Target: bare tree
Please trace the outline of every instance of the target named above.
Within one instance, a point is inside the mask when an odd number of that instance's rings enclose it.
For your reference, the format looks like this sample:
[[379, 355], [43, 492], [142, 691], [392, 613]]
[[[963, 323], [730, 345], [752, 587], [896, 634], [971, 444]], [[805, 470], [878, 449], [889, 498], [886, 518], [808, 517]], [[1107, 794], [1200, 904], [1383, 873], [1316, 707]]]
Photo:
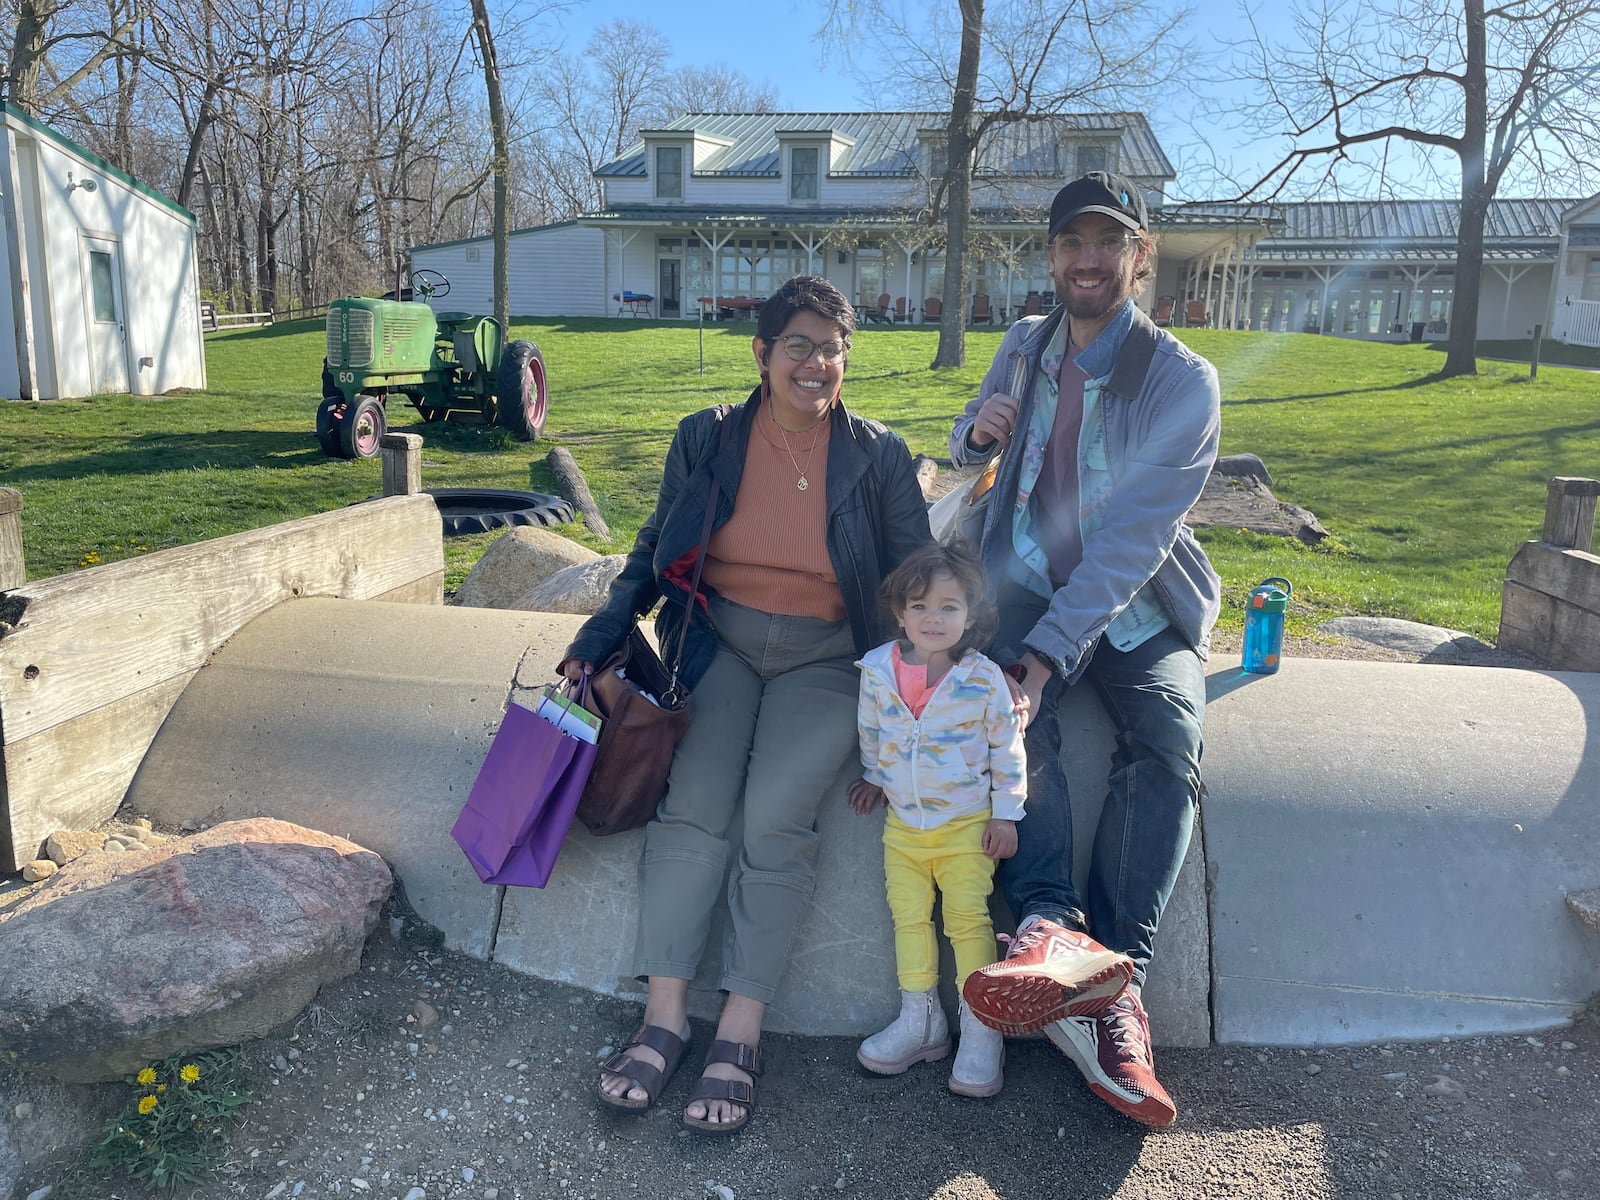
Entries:
[[712, 113], [761, 113], [775, 111], [776, 97], [770, 87], [755, 85], [738, 72], [722, 64], [707, 67], [685, 66], [666, 74], [659, 89], [659, 104], [666, 121], [693, 112]]
[[494, 147], [492, 170], [494, 181], [494, 224], [493, 233], [494, 255], [494, 315], [503, 330], [509, 330], [509, 306], [508, 215], [510, 182], [509, 139], [495, 42], [484, 0], [472, 0], [473, 34], [480, 56], [480, 63], [484, 73]]
[[[1297, 43], [1280, 47], [1258, 35], [1245, 76], [1259, 87], [1264, 99], [1247, 114], [1259, 127], [1285, 129], [1291, 148], [1239, 198], [1275, 199], [1309, 176], [1326, 185], [1370, 148], [1385, 153], [1392, 144], [1406, 143], [1456, 158], [1460, 191], [1454, 298], [1442, 376], [1476, 374], [1475, 348], [1488, 206], [1507, 177], [1523, 166], [1547, 188], [1564, 176], [1571, 181], [1600, 160], [1600, 0], [1509, 0], [1490, 8], [1481, 0], [1459, 0], [1459, 6], [1418, 0], [1362, 0], [1353, 5], [1311, 10], [1297, 16]], [[1381, 187], [1386, 181], [1381, 157], [1376, 168]]]
[[1136, 0], [959, 0], [959, 28], [946, 9], [936, 6], [908, 24], [903, 9], [887, 0], [835, 0], [827, 32], [838, 34], [852, 51], [857, 74], [876, 91], [907, 104], [948, 111], [942, 167], [931, 176], [921, 220], [945, 243], [946, 263], [939, 343], [934, 368], [965, 364], [966, 258], [971, 241], [972, 184], [987, 155], [1009, 127], [1074, 111], [1111, 110], [1132, 106], [1172, 78], [1184, 53], [1174, 34], [1187, 11]]

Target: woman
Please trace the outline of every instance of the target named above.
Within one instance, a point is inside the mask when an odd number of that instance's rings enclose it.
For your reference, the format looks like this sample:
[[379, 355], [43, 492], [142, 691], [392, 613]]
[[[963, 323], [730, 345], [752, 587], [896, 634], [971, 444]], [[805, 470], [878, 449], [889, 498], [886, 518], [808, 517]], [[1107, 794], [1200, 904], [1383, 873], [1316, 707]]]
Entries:
[[[675, 648], [687, 609], [690, 623], [681, 678], [693, 690], [691, 727], [676, 751], [664, 800], [647, 830], [642, 856], [634, 970], [649, 981], [643, 1024], [630, 1042], [605, 1062], [597, 1089], [602, 1104], [641, 1113], [655, 1102], [688, 1048], [687, 991], [705, 949], [711, 916], [733, 857], [727, 890], [732, 929], [719, 985], [728, 995], [684, 1123], [704, 1133], [731, 1134], [747, 1124], [757, 1101], [762, 1023], [812, 891], [817, 838], [815, 822], [823, 792], [856, 746], [857, 657], [884, 639], [876, 598], [882, 577], [932, 536], [907, 448], [897, 435], [844, 409], [839, 400], [856, 318], [850, 301], [825, 279], [803, 275], [785, 283], [762, 309], [752, 347], [762, 381], [742, 407], [699, 411], [681, 421], [668, 453], [659, 497], [604, 605], [583, 627], [560, 667], [572, 679], [619, 647], [635, 617], [665, 599], [656, 627], [663, 648]], [[713, 474], [720, 485], [699, 595], [691, 607], [686, 601]], [[742, 840], [730, 846], [727, 831], [742, 811]]]

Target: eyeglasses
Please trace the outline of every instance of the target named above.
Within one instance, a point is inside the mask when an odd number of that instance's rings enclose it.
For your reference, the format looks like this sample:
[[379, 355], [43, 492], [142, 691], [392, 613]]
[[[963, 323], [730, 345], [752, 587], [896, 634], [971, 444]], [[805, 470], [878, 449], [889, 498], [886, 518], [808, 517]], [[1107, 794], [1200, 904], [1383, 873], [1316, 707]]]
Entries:
[[1068, 234], [1058, 235], [1053, 241], [1058, 253], [1069, 256], [1081, 255], [1087, 247], [1093, 246], [1105, 257], [1117, 257], [1126, 252], [1130, 245], [1138, 240], [1136, 235], [1130, 232], [1106, 236], [1088, 241], [1075, 235]]
[[773, 340], [782, 345], [785, 352], [791, 360], [802, 363], [808, 361], [814, 352], [820, 351], [823, 360], [830, 363], [839, 360], [850, 348], [848, 341], [832, 340], [822, 343], [813, 342], [809, 337], [799, 334], [781, 336]]

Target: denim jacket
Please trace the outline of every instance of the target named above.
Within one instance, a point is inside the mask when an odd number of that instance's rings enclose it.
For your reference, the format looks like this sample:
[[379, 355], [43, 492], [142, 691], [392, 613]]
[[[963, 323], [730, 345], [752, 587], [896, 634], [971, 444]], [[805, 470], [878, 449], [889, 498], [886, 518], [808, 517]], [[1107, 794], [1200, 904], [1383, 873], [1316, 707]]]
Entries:
[[[563, 656], [598, 664], [622, 644], [634, 620], [665, 599], [656, 624], [663, 661], [671, 663], [683, 622], [712, 476], [720, 483], [712, 529], [731, 518], [761, 392], [758, 387], [743, 406], [702, 409], [681, 420], [666, 457], [656, 508], [640, 529], [623, 568], [613, 582], [604, 605], [584, 624]], [[887, 635], [877, 596], [883, 577], [914, 549], [932, 540], [924, 501], [905, 442], [882, 425], [840, 407], [833, 409], [826, 477], [828, 554], [839, 584], [858, 653], [864, 653]], [[707, 585], [703, 580], [686, 640], [680, 680], [692, 690], [715, 654], [715, 633], [707, 615]], [[719, 446], [723, 422], [732, 422], [726, 443]]]
[[[1183, 519], [1201, 493], [1217, 454], [1220, 426], [1220, 394], [1215, 369], [1131, 305], [1077, 359], [1087, 374], [1084, 427], [1078, 446], [1078, 478], [1099, 484], [1082, 492], [1082, 559], [1065, 585], [1055, 590], [1047, 610], [1020, 647], [995, 647], [996, 654], [1031, 650], [1070, 682], [1080, 674], [1096, 642], [1135, 601], [1158, 604], [1174, 629], [1204, 658], [1220, 606], [1220, 580]], [[998, 451], [975, 452], [966, 439], [982, 403], [995, 391], [1009, 391], [1021, 371], [1017, 429], [1028, 429], [1041, 356], [1066, 313], [1060, 308], [1048, 317], [1023, 320], [1008, 331], [978, 393], [956, 422], [950, 440], [951, 459], [957, 467], [981, 466]], [[1022, 455], [1004, 454], [983, 525], [982, 553], [992, 580], [1005, 580], [1012, 549], [1012, 522]]]

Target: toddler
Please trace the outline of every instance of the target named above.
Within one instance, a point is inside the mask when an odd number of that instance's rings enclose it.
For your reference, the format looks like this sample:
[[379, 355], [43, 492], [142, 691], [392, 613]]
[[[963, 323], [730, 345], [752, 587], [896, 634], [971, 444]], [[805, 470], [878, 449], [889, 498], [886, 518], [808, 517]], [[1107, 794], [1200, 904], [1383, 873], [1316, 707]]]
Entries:
[[[954, 949], [958, 992], [969, 974], [992, 961], [996, 943], [987, 907], [997, 860], [1013, 856], [1027, 790], [1022, 727], [1002, 668], [973, 648], [991, 637], [996, 623], [979, 560], [964, 544], [931, 546], [908, 557], [883, 583], [883, 596], [904, 636], [869, 652], [860, 662], [859, 733], [864, 776], [850, 787], [849, 802], [857, 813], [869, 813], [885, 798], [888, 806], [883, 837], [888, 901], [894, 923], [897, 972], [902, 995], [900, 1016], [861, 1044], [857, 1058], [868, 1070], [887, 1075], [902, 1073], [918, 1062], [940, 1060], [950, 1053], [949, 1028], [937, 992], [937, 947], [931, 917], [935, 886], [940, 892], [944, 930]], [[962, 1001], [959, 1009], [960, 1043], [949, 1081], [950, 1091], [969, 1096], [993, 1096], [1003, 1083], [1003, 1035], [980, 1023]]]

